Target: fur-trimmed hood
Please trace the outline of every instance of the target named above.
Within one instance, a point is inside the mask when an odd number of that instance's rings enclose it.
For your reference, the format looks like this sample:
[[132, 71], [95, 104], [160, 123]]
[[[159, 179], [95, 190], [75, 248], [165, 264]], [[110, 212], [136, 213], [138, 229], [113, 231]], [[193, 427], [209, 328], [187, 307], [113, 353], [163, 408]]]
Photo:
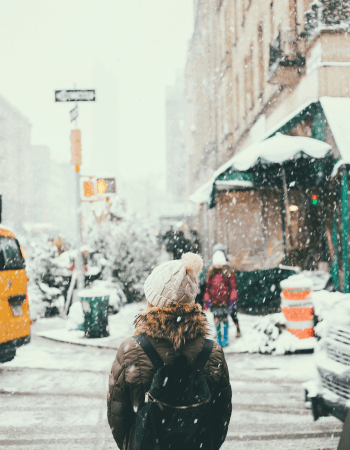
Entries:
[[186, 342], [195, 338], [200, 335], [206, 337], [209, 333], [209, 327], [205, 315], [198, 304], [178, 304], [168, 307], [154, 307], [141, 311], [136, 317], [134, 324], [136, 329], [134, 334], [144, 334], [154, 338], [164, 338], [170, 340], [175, 350], [176, 351], [182, 347]]

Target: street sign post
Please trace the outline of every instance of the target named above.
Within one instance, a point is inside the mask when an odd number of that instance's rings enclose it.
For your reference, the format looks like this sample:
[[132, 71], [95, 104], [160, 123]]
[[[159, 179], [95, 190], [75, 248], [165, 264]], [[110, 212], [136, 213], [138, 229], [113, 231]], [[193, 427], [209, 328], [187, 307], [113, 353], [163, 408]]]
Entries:
[[[75, 168], [76, 194], [77, 234], [75, 269], [75, 273], [78, 289], [83, 289], [85, 285], [85, 280], [82, 255], [81, 253], [82, 237], [82, 216], [81, 209], [80, 186], [80, 167], [82, 162], [81, 159], [81, 133], [79, 129], [77, 129], [78, 105], [76, 103], [75, 106], [70, 112], [70, 116], [71, 122], [75, 121], [75, 129], [71, 131], [71, 162]], [[75, 89], [71, 90], [55, 90], [55, 102], [71, 102], [92, 101], [96, 100], [95, 90], [80, 90]], [[74, 289], [75, 283], [74, 279], [73, 285], [72, 289]]]
[[70, 112], [70, 116], [71, 122], [72, 122], [78, 118], [78, 105], [76, 105]]
[[[71, 130], [71, 138], [70, 136], [71, 144], [71, 164], [72, 164], [77, 167], [77, 166], [81, 166], [82, 162], [81, 153], [81, 131], [78, 129], [75, 129]], [[76, 173], [80, 171], [76, 169]]]
[[88, 101], [96, 101], [96, 99], [95, 90], [77, 90], [73, 89], [75, 90], [56, 90], [55, 93], [55, 102], [67, 102]]

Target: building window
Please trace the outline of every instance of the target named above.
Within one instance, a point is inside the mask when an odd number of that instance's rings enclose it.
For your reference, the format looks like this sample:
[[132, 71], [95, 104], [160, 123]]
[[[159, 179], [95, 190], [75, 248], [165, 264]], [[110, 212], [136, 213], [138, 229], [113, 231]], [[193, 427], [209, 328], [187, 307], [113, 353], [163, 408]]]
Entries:
[[239, 129], [240, 113], [240, 106], [239, 101], [240, 103], [239, 92], [239, 79], [238, 75], [236, 75], [235, 84], [235, 103], [234, 107], [235, 113], [235, 127], [237, 131]]
[[261, 20], [258, 27], [258, 38], [259, 58], [259, 98], [263, 96], [264, 82], [264, 47], [263, 38], [264, 40], [263, 33], [263, 23]]
[[244, 60], [244, 119], [247, 115], [250, 101], [249, 94], [250, 96], [249, 83], [249, 65], [247, 56]]
[[242, 26], [244, 26], [246, 17], [246, 11], [248, 11], [250, 7], [251, 3], [251, 0], [242, 0], [242, 4], [241, 2], [242, 8]]
[[227, 115], [227, 120], [228, 124], [229, 132], [232, 132], [233, 128], [233, 123], [234, 119], [233, 114], [233, 88], [232, 83], [231, 81], [227, 87], [227, 93], [228, 105], [227, 110], [228, 108]]
[[225, 36], [226, 54], [227, 52], [231, 53], [232, 49], [232, 39], [233, 31], [231, 23], [231, 4], [229, 3], [226, 8], [225, 10], [224, 25], [225, 32]]
[[249, 57], [246, 57], [244, 61], [244, 79], [245, 87], [244, 85], [245, 95], [245, 118], [247, 115], [249, 110], [254, 107], [254, 87], [253, 58], [254, 56], [253, 51], [253, 47], [251, 44], [249, 55]]
[[254, 105], [254, 50], [253, 44], [251, 44], [250, 51], [249, 65], [250, 65], [249, 83], [250, 95], [250, 109], [253, 109]]
[[234, 36], [234, 45], [236, 45], [238, 38], [238, 12], [237, 3], [239, 2], [235, 1], [233, 5], [234, 10], [233, 11]]
[[274, 38], [274, 23], [275, 19], [274, 14], [274, 0], [271, 0], [270, 5], [270, 24], [271, 40], [275, 39]]

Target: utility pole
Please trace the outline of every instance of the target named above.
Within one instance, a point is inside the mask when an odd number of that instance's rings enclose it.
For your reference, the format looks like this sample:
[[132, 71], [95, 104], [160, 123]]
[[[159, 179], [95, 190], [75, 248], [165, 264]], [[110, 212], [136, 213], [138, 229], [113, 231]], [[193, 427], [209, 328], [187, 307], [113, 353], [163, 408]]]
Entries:
[[78, 289], [83, 289], [85, 286], [85, 280], [84, 276], [83, 263], [81, 251], [82, 241], [82, 214], [81, 207], [80, 184], [80, 177], [81, 155], [81, 134], [78, 128], [71, 130], [71, 141], [72, 159], [71, 161], [74, 166], [75, 170], [75, 182], [76, 204], [76, 248], [75, 269], [77, 273], [77, 285]]
[[[74, 164], [75, 170], [75, 178], [76, 200], [76, 228], [77, 226], [76, 235], [77, 240], [76, 249], [75, 267], [77, 274], [77, 287], [79, 290], [85, 288], [85, 281], [83, 261], [81, 250], [82, 243], [82, 214], [80, 190], [80, 167], [82, 162], [81, 159], [81, 134], [78, 128], [78, 105], [76, 102], [74, 108], [70, 112], [70, 116], [71, 122], [75, 121], [75, 130], [76, 138], [76, 142], [72, 141], [72, 164]], [[76, 145], [76, 153], [74, 156], [74, 145]], [[76, 89], [76, 85], [74, 83], [74, 89]], [[71, 136], [71, 142], [72, 140], [72, 134]]]
[[70, 112], [70, 116], [71, 122], [75, 121], [75, 129], [72, 129], [70, 137], [71, 143], [71, 163], [74, 167], [75, 171], [75, 182], [76, 204], [76, 247], [75, 270], [76, 274], [74, 280], [72, 276], [72, 283], [75, 283], [75, 278], [77, 281], [77, 285], [78, 289], [83, 289], [85, 286], [85, 279], [81, 249], [82, 241], [82, 215], [81, 206], [80, 183], [80, 168], [82, 163], [81, 150], [81, 132], [78, 128], [77, 122], [78, 114], [78, 107], [77, 102], [84, 101], [95, 101], [95, 90], [77, 90], [74, 85], [74, 90], [61, 90], [55, 91], [55, 102], [75, 102], [75, 107]]

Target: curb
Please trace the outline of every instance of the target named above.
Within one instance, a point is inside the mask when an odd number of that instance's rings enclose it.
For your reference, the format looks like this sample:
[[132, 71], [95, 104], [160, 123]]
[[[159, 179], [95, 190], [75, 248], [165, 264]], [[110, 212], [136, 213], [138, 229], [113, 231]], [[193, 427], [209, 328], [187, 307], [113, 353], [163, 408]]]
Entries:
[[106, 345], [94, 344], [87, 342], [77, 342], [69, 341], [52, 337], [39, 334], [35, 334], [35, 336], [53, 341], [67, 344], [72, 345], [76, 345], [86, 347], [90, 347], [104, 349], [109, 349], [118, 350], [119, 347], [113, 346], [113, 347]]

